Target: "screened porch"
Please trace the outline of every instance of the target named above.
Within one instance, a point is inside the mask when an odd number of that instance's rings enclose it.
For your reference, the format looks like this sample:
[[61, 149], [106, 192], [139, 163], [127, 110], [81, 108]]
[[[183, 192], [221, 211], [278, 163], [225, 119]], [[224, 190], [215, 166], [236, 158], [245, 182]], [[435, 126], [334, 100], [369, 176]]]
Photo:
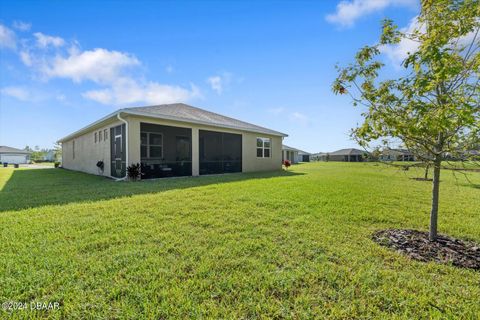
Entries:
[[141, 155], [141, 161], [142, 179], [182, 176], [188, 176], [192, 175], [192, 133], [190, 128], [185, 128], [145, 123], [140, 123]]

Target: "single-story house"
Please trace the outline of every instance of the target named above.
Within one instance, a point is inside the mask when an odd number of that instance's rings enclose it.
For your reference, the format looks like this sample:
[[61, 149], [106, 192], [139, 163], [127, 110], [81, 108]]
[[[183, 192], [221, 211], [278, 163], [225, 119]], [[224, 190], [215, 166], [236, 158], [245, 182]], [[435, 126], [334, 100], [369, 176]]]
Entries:
[[415, 161], [415, 157], [414, 156], [409, 150], [405, 149], [400, 149], [387, 148], [383, 149], [379, 157], [380, 161]]
[[55, 150], [49, 150], [42, 156], [42, 160], [45, 161], [49, 161], [51, 162], [56, 160], [55, 154]]
[[30, 162], [30, 158], [31, 152], [25, 150], [21, 150], [16, 148], [5, 146], [0, 146], [0, 163], [24, 164], [25, 164]]
[[347, 149], [342, 149], [329, 153], [328, 152], [325, 156], [325, 161], [335, 161], [356, 162], [360, 162], [364, 161], [364, 156], [369, 153], [365, 152], [367, 151], [360, 150], [358, 149], [351, 148]]
[[141, 107], [125, 108], [114, 112], [83, 128], [59, 140], [62, 145], [62, 164], [63, 168], [116, 178], [125, 178], [127, 166], [139, 163], [143, 174], [142, 178], [154, 178], [178, 176], [193, 176], [234, 172], [247, 172], [279, 170], [282, 164], [282, 141], [286, 134], [181, 103]]
[[292, 162], [290, 163], [309, 162], [310, 160], [310, 153], [285, 145], [282, 145], [282, 160], [288, 160]]
[[327, 153], [321, 152], [317, 152], [319, 153], [315, 153], [310, 156], [311, 161], [326, 161], [327, 159], [326, 160]]

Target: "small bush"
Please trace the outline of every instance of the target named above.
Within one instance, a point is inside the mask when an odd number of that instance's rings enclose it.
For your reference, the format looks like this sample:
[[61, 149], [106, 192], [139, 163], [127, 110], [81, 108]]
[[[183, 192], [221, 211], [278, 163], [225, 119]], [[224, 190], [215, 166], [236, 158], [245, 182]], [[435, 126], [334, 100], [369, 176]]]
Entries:
[[286, 170], [287, 169], [291, 166], [291, 161], [289, 160], [283, 160], [283, 161], [282, 163]]
[[54, 161], [54, 167], [57, 168], [60, 166], [60, 162], [56, 161], [55, 163]]
[[131, 165], [127, 167], [127, 175], [129, 179], [130, 180], [135, 181], [141, 178], [141, 167], [139, 163], [135, 164], [132, 163]]

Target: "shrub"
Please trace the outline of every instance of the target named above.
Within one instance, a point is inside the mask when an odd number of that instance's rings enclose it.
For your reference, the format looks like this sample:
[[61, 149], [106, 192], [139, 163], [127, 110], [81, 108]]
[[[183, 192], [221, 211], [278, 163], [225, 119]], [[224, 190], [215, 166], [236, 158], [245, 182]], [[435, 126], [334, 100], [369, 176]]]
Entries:
[[54, 161], [54, 167], [57, 168], [60, 166], [60, 162], [56, 161], [55, 163]]
[[138, 180], [141, 176], [141, 167], [139, 163], [135, 164], [132, 163], [131, 165], [127, 167], [127, 175], [129, 179], [130, 180], [134, 181]]
[[291, 161], [289, 160], [283, 160], [283, 161], [282, 163], [286, 170], [287, 169], [291, 166]]

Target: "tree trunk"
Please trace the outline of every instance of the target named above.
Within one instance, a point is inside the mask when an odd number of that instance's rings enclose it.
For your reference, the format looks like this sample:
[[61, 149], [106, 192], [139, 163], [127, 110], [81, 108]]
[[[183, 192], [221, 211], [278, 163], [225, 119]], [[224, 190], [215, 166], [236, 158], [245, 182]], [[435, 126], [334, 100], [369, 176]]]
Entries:
[[437, 235], [438, 214], [439, 200], [440, 175], [441, 160], [441, 156], [437, 155], [435, 159], [434, 165], [432, 189], [432, 200], [430, 220], [429, 239], [431, 241], [436, 241]]
[[430, 164], [428, 163], [427, 162], [425, 169], [425, 171], [424, 180], [428, 180], [428, 176]]

